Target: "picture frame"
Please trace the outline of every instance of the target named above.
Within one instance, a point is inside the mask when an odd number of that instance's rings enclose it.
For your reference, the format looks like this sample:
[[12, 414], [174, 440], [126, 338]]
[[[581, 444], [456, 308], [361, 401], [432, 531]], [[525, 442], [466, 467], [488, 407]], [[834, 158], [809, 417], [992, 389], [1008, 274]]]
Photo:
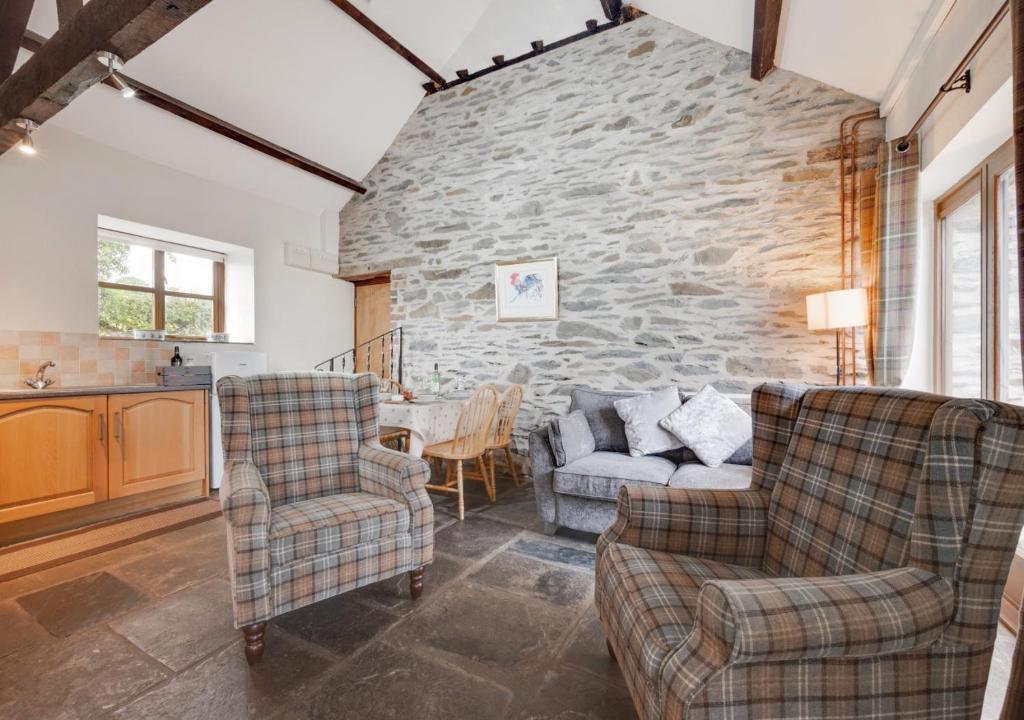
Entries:
[[503, 322], [553, 321], [558, 319], [558, 277], [557, 256], [543, 259], [499, 261], [495, 263], [495, 287], [496, 321]]

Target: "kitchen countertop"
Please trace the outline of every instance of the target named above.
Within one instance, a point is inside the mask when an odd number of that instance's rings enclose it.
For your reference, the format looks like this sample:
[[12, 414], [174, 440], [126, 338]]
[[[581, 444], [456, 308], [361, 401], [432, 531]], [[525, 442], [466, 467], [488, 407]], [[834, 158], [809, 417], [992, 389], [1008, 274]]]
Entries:
[[0, 401], [7, 400], [28, 400], [37, 398], [86, 396], [164, 392], [199, 390], [209, 391], [211, 387], [207, 384], [201, 385], [168, 386], [156, 385], [127, 385], [105, 386], [71, 387], [60, 387], [41, 390], [32, 389], [27, 387], [23, 390], [6, 390], [0, 391]]

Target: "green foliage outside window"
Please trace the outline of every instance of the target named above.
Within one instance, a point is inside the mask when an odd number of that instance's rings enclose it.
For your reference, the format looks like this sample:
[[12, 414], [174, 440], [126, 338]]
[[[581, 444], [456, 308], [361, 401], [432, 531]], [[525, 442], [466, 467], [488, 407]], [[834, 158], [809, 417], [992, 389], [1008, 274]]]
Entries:
[[[154, 325], [155, 293], [151, 292], [99, 287], [98, 291], [99, 329], [101, 335], [126, 336], [136, 329], [152, 329]], [[203, 337], [213, 330], [214, 308], [211, 300], [165, 296], [165, 328], [169, 335], [178, 336]], [[131, 248], [129, 244], [101, 239], [98, 243], [98, 277], [103, 281], [125, 285], [148, 287], [150, 282], [130, 275], [129, 259]], [[169, 261], [174, 263], [174, 255], [166, 255]]]

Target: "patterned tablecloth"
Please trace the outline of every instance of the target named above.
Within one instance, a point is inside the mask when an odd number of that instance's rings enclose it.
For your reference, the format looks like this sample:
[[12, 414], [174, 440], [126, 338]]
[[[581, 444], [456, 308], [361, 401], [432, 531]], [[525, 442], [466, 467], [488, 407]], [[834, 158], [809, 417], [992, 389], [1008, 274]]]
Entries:
[[396, 403], [385, 401], [380, 404], [380, 425], [404, 427], [411, 430], [410, 454], [418, 457], [422, 455], [423, 448], [428, 445], [449, 440], [454, 437], [459, 413], [465, 399], [422, 401]]

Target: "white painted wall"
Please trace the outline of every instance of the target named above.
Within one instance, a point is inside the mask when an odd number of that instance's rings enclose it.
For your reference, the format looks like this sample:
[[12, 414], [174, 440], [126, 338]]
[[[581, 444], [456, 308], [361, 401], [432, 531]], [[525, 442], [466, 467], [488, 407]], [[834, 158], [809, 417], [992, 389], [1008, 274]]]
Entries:
[[50, 124], [37, 131], [37, 157], [10, 152], [0, 156], [0, 327], [4, 329], [89, 333], [97, 332], [96, 247], [97, 216], [101, 214], [252, 248], [255, 255], [255, 349], [267, 352], [272, 370], [300, 370], [352, 346], [353, 293], [351, 284], [324, 275], [285, 266], [283, 245], [286, 241], [320, 247], [321, 220], [318, 213], [298, 210], [126, 154]]

